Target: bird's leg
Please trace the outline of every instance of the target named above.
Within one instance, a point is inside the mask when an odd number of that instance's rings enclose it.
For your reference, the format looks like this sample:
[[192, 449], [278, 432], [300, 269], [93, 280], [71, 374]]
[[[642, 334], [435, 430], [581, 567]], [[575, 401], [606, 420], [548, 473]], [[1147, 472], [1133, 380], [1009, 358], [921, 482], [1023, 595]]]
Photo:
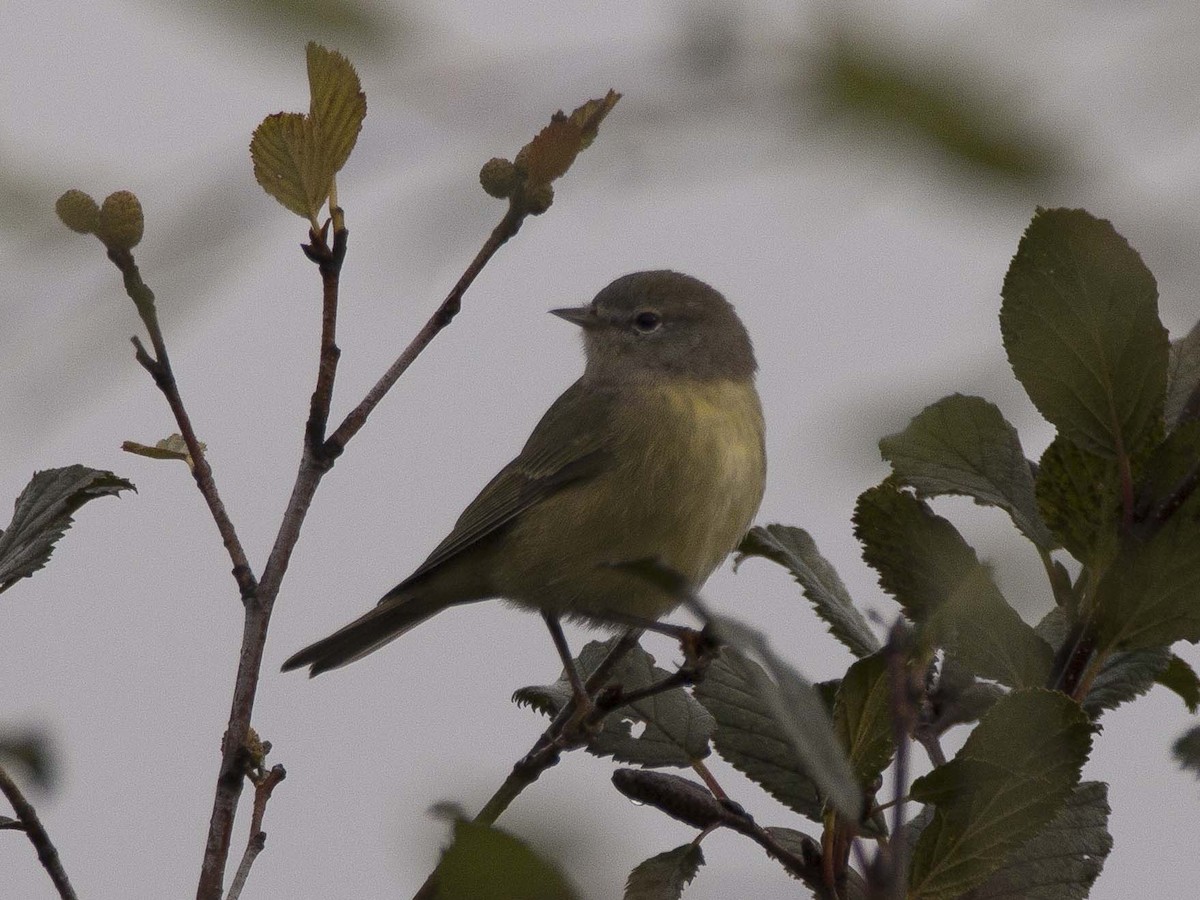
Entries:
[[575, 704], [577, 713], [585, 713], [591, 711], [593, 704], [576, 667], [560, 623], [558, 616], [548, 612], [543, 612], [543, 617], [549, 630], [557, 651], [562, 661], [565, 672], [575, 697]]

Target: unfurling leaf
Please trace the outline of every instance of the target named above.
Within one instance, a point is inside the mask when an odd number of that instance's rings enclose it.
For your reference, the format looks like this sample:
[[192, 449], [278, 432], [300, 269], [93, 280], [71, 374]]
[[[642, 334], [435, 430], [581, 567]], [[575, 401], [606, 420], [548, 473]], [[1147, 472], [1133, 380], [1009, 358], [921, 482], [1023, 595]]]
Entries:
[[752, 528], [740, 544], [735, 561], [735, 568], [751, 557], [763, 557], [783, 566], [801, 586], [805, 595], [812, 603], [818, 615], [829, 627], [831, 633], [858, 657], [868, 656], [880, 648], [880, 642], [852, 600], [833, 566], [819, 553], [811, 536], [803, 529], [781, 525]]
[[1055, 542], [1038, 513], [1031, 467], [1023, 452], [1016, 430], [1008, 423], [995, 405], [982, 398], [953, 394], [929, 406], [914, 418], [905, 430], [880, 441], [881, 455], [890, 462], [897, 477], [912, 487], [921, 498], [950, 494], [970, 496], [979, 504], [999, 507], [1007, 512], [1018, 529], [1037, 546], [1045, 550], [1053, 549]]
[[313, 122], [308, 116], [298, 113], [279, 113], [266, 117], [255, 130], [250, 146], [255, 178], [265, 191], [294, 213], [309, 220], [316, 227], [317, 217], [331, 190], [334, 169], [330, 159], [324, 152]]
[[1139, 452], [1161, 426], [1167, 385], [1168, 337], [1158, 317], [1156, 281], [1138, 255], [1108, 221], [1097, 219], [1083, 210], [1039, 209], [1021, 240], [1004, 281], [1000, 319], [1004, 344], [1012, 369], [1043, 416], [1057, 427], [1060, 435], [1090, 453], [1107, 458], [1128, 458]]
[[523, 147], [514, 160], [515, 166], [525, 174], [527, 186], [546, 185], [565, 174], [581, 151], [587, 148], [595, 137], [600, 124], [622, 96], [611, 89], [604, 98], [590, 100], [572, 112], [569, 116], [560, 111], [552, 116], [551, 121], [535, 138]]
[[358, 76], [352, 64], [340, 53], [329, 50], [314, 42], [309, 42], [306, 49], [308, 74], [311, 100], [309, 116], [315, 124], [324, 151], [334, 174], [343, 167], [353, 149], [366, 114], [366, 99]]
[[[122, 442], [121, 449], [132, 454], [160, 460], [178, 460], [183, 461], [194, 471], [194, 462], [186, 443], [180, 434], [176, 433], [156, 442], [151, 446], [132, 441]], [[202, 452], [207, 449], [202, 441], [199, 446]]]
[[72, 514], [88, 501], [104, 496], [117, 496], [121, 490], [136, 490], [132, 483], [109, 472], [91, 469], [80, 464], [36, 473], [17, 499], [12, 520], [7, 530], [0, 533], [0, 592], [43, 567], [53, 551], [54, 545], [72, 523]]
[[1157, 674], [1156, 682], [1177, 694], [1183, 701], [1189, 713], [1195, 714], [1200, 706], [1200, 678], [1188, 663], [1177, 655], [1172, 654], [1166, 667]]

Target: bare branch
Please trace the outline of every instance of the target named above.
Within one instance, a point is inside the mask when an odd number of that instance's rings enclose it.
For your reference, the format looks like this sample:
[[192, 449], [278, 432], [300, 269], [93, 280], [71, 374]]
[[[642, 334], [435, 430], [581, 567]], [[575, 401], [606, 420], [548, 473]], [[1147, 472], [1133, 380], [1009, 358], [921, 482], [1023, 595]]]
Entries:
[[77, 900], [77, 896], [62, 865], [58, 852], [41, 823], [34, 809], [4, 768], [0, 766], [0, 789], [14, 809], [18, 821], [36, 850], [37, 856], [58, 892], [62, 900]]

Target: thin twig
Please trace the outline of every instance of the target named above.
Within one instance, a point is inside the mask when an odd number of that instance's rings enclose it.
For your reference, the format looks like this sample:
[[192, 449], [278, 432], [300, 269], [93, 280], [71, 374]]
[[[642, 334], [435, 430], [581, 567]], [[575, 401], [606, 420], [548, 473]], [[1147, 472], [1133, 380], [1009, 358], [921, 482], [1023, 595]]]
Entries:
[[360, 430], [373, 410], [411, 364], [440, 331], [450, 323], [461, 308], [461, 300], [467, 289], [494, 254], [518, 232], [528, 211], [518, 204], [510, 202], [508, 210], [440, 306], [395, 361], [355, 408], [346, 417], [326, 442], [326, 452], [332, 459], [341, 454], [349, 440]]
[[286, 772], [283, 766], [277, 764], [255, 781], [255, 795], [248, 842], [238, 869], [231, 883], [226, 900], [239, 900], [253, 863], [265, 847], [266, 833], [261, 829], [267, 804], [276, 785], [286, 777]]
[[0, 790], [8, 800], [35, 850], [40, 861], [58, 892], [62, 900], [77, 900], [77, 896], [62, 865], [58, 852], [41, 823], [34, 809], [4, 768], [0, 766]]
[[191, 470], [196, 483], [209, 509], [233, 566], [233, 574], [244, 602], [254, 594], [255, 578], [244, 549], [218, 491], [211, 467], [184, 405], [170, 361], [158, 320], [152, 292], [142, 279], [130, 251], [110, 248], [107, 255], [121, 272], [126, 288], [147, 330], [154, 352], [153, 357], [136, 337], [132, 338], [136, 359], [148, 372], [166, 399], [192, 460]]

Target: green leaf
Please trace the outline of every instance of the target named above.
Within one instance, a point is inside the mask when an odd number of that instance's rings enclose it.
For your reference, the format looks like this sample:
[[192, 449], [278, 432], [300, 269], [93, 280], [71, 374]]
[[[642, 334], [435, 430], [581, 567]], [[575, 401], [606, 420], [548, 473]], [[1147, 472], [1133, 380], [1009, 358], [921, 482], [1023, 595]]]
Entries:
[[1161, 424], [1167, 384], [1168, 338], [1158, 316], [1156, 282], [1138, 255], [1107, 221], [1097, 219], [1083, 210], [1039, 209], [1021, 240], [1004, 282], [1000, 322], [1004, 344], [1013, 371], [1042, 415], [1057, 427], [1060, 434], [1090, 453], [1106, 458], [1130, 457], [1140, 449]]
[[1156, 677], [1156, 682], [1177, 694], [1184, 702], [1189, 713], [1195, 714], [1200, 706], [1200, 678], [1188, 663], [1177, 655], [1171, 654], [1168, 664]]
[[1037, 546], [1045, 550], [1053, 549], [1056, 543], [1038, 514], [1030, 463], [1025, 457], [1015, 428], [1008, 423], [995, 405], [979, 397], [953, 394], [928, 407], [912, 420], [904, 431], [880, 440], [881, 455], [890, 462], [897, 477], [915, 489], [920, 498], [949, 494], [970, 496], [979, 504], [999, 507], [1009, 514], [1017, 528]]
[[849, 757], [852, 767], [862, 789], [867, 790], [890, 762], [894, 749], [890, 704], [890, 688], [887, 676], [887, 660], [882, 652], [859, 660], [849, 667], [838, 689], [833, 716], [835, 729]]
[[973, 551], [950, 522], [932, 512], [928, 505], [906, 492], [900, 490], [889, 480], [864, 492], [858, 499], [853, 517], [855, 535], [863, 546], [863, 558], [878, 574], [881, 587], [896, 598], [911, 621], [922, 623], [944, 602], [965, 573], [979, 563]]
[[[586, 748], [597, 756], [611, 756], [617, 761], [649, 767], [670, 766], [684, 767], [710, 754], [709, 739], [717, 725], [710, 713], [685, 690], [676, 688], [616, 709], [603, 720], [600, 730]], [[639, 646], [628, 653], [615, 668], [608, 683], [620, 685], [626, 693], [660, 682], [670, 674], [654, 665], [654, 658]], [[518, 704], [529, 705], [552, 718], [574, 697], [565, 671], [554, 684], [521, 688], [513, 696]], [[583, 648], [575, 662], [581, 678], [586, 680], [606, 656], [619, 637], [603, 642], [591, 642]], [[634, 723], [644, 723], [645, 727], [636, 738], [632, 732]]]
[[712, 742], [720, 756], [786, 806], [815, 821], [820, 822], [823, 804], [817, 787], [783, 729], [777, 723], [771, 706], [758, 692], [757, 684], [767, 676], [755, 662], [743, 659], [731, 660], [723, 653], [709, 668], [704, 679], [693, 687], [694, 694], [716, 720], [717, 726]]
[[1200, 642], [1200, 503], [1194, 494], [1192, 500], [1172, 515], [1146, 543], [1134, 537], [1128, 538], [1101, 579], [1096, 591], [1092, 622], [1099, 649], [1106, 652], [1169, 646], [1179, 640]]
[[945, 648], [973, 673], [1015, 687], [1043, 685], [1052, 661], [1052, 651], [1005, 601], [987, 570], [951, 523], [932, 512], [924, 502], [886, 482], [861, 494], [854, 514], [855, 534], [864, 545], [863, 558], [879, 572], [881, 585], [895, 596], [911, 620], [927, 624], [933, 640]]
[[496, 828], [463, 820], [455, 821], [453, 843], [444, 852], [435, 874], [438, 900], [577, 900], [578, 896], [558, 868], [538, 856], [522, 841]]
[[329, 197], [335, 170], [311, 119], [300, 113], [277, 113], [265, 118], [255, 130], [250, 146], [255, 178], [262, 188], [290, 211], [310, 221], [315, 226], [321, 208]]
[[954, 759], [913, 782], [909, 793], [915, 801], [936, 805], [935, 815], [914, 846], [908, 898], [915, 900], [958, 897], [980, 883], [1003, 864], [1007, 856], [1057, 816], [1076, 783], [1091, 746], [1091, 726], [1082, 709], [1062, 693], [1039, 689], [1016, 691], [996, 703], [978, 724]]
[[72, 514], [86, 503], [99, 497], [118, 495], [121, 490], [137, 490], [132, 483], [107, 471], [96, 470], [80, 465], [45, 470], [36, 473], [16, 500], [13, 517], [7, 530], [0, 533], [0, 593], [16, 582], [43, 567], [51, 555], [55, 544], [64, 534], [73, 521]]
[[1107, 827], [1110, 808], [1107, 799], [1107, 786], [1100, 782], [1081, 782], [1072, 792], [1061, 812], [1033, 837], [1009, 855], [1000, 869], [967, 896], [966, 900], [1084, 900], [1101, 872], [1113, 843]]
[[[750, 694], [766, 706], [770, 720], [792, 749], [800, 765], [799, 771], [811, 778], [825, 802], [844, 819], [857, 823], [862, 816], [864, 801], [850, 764], [835, 733], [829, 712], [812, 684], [791, 665], [775, 653], [763, 633], [726, 617], [717, 615], [693, 599], [692, 606], [711, 626], [724, 645], [721, 659], [727, 661], [744, 683], [749, 682]], [[755, 664], [749, 654], [762, 661], [762, 667]], [[698, 687], [706, 685], [711, 676], [710, 672]], [[721, 719], [717, 716], [719, 736]], [[696, 693], [703, 704], [705, 698]]]
[[880, 642], [852, 600], [833, 566], [819, 553], [811, 536], [803, 529], [781, 525], [752, 528], [739, 547], [735, 562], [735, 568], [750, 557], [763, 557], [783, 566], [801, 586], [806, 597], [811, 601], [818, 616], [826, 622], [832, 635], [844, 644], [857, 657], [869, 656], [880, 648]]
[[[1200, 385], [1200, 322], [1186, 336], [1171, 343], [1168, 370], [1168, 385], [1164, 411], [1164, 416], [1169, 427], [1174, 428], [1184, 415], [1189, 399]], [[1193, 408], [1188, 411], [1190, 418], [1200, 414], [1200, 409]]]
[[340, 53], [328, 50], [315, 42], [309, 42], [306, 49], [308, 74], [311, 98], [309, 116], [316, 128], [324, 155], [328, 158], [332, 173], [339, 172], [347, 160], [355, 144], [366, 114], [366, 101], [359, 78], [352, 64]]
[[1133, 517], [1136, 531], [1143, 536], [1150, 536], [1187, 503], [1195, 493], [1200, 480], [1200, 421], [1189, 421], [1181, 424], [1164, 439], [1137, 467]]
[[1177, 740], [1173, 746], [1173, 753], [1181, 767], [1185, 770], [1189, 770], [1200, 779], [1200, 726], [1194, 726]]
[[1103, 458], [1080, 449], [1060, 435], [1052, 441], [1041, 457], [1036, 484], [1036, 496], [1041, 515], [1057, 540], [1076, 559], [1093, 568], [1102, 569], [1115, 553], [1121, 509], [1119, 468], [1115, 460]]
[[1000, 698], [1007, 695], [1007, 691], [998, 685], [988, 682], [981, 682], [953, 656], [947, 656], [943, 662], [939, 676], [928, 698], [931, 713], [930, 724], [938, 734], [958, 724], [965, 724], [979, 720]]
[[1113, 654], [1105, 662], [1083, 702], [1083, 709], [1096, 719], [1103, 711], [1112, 709], [1145, 693], [1152, 687], [1169, 664], [1172, 656], [1168, 648], [1158, 647]]
[[626, 882], [624, 900], [679, 900], [685, 887], [693, 880], [704, 860], [700, 845], [692, 843], [687, 843], [672, 850], [661, 853], [644, 861], [632, 870]]

